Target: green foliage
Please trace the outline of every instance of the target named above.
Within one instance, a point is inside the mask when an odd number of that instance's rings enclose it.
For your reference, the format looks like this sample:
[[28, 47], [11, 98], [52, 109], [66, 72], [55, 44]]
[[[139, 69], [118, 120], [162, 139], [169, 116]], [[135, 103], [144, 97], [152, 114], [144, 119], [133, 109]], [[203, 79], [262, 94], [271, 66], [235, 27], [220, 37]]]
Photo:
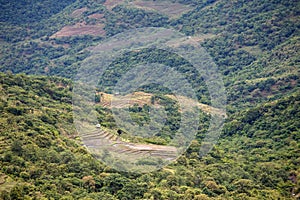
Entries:
[[2, 0], [0, 5], [1, 5], [0, 9], [2, 10], [0, 17], [1, 22], [8, 22], [14, 24], [32, 23], [42, 21], [40, 20], [46, 19], [57, 13], [58, 13], [67, 6], [72, 3], [74, 3], [74, 0], [52, 1], [43, 1], [39, 0], [31, 1], [33, 0], [27, 1], [8, 1]]
[[[112, 89], [115, 85], [120, 77], [131, 69], [135, 67], [139, 64], [156, 63], [162, 64], [171, 68], [175, 70], [181, 74], [191, 85], [194, 89], [196, 93], [198, 99], [203, 103], [210, 104], [210, 98], [204, 79], [201, 75], [190, 63], [179, 56], [173, 53], [169, 52], [165, 50], [149, 48], [145, 48], [138, 52], [130, 52], [123, 55], [119, 58], [114, 61], [103, 74], [102, 78], [99, 82], [99, 90], [111, 93]], [[158, 84], [148, 84], [140, 87], [139, 90], [152, 93], [161, 94], [169, 94], [171, 93], [170, 89]]]
[[[72, 124], [71, 116], [70, 101], [61, 101], [70, 98], [70, 84], [66, 79], [39, 77], [31, 77], [20, 75], [1, 74], [1, 95], [4, 108], [1, 112], [1, 135], [0, 146], [6, 150], [2, 152], [0, 158], [1, 170], [0, 179], [4, 173], [6, 177], [0, 184], [1, 198], [8, 199], [44, 198], [65, 199], [140, 199], [144, 198], [179, 199], [211, 199], [242, 198], [265, 199], [282, 198], [289, 199], [291, 195], [290, 191], [300, 191], [295, 178], [299, 175], [299, 130], [299, 107], [300, 93], [295, 93], [288, 97], [231, 115], [227, 121], [222, 135], [216, 147], [205, 157], [199, 158], [199, 152], [207, 126], [205, 122], [208, 118], [203, 121], [203, 127], [199, 129], [198, 139], [193, 141], [185, 154], [178, 158], [177, 162], [159, 171], [141, 175], [124, 173], [117, 173], [101, 164], [76, 142], [72, 139], [76, 134]], [[170, 107], [170, 113], [176, 106], [172, 100], [161, 95], [156, 95], [154, 101]], [[134, 106], [130, 109], [133, 114], [141, 114], [147, 111], [147, 106], [142, 107]], [[17, 115], [11, 112], [6, 108], [13, 106], [27, 110]], [[111, 115], [109, 110], [98, 106], [96, 110], [104, 116]], [[103, 123], [110, 119], [103, 117]]]
[[135, 8], [132, 8], [121, 5], [118, 5], [112, 9], [113, 13], [107, 13], [106, 17], [108, 21], [107, 22], [105, 29], [106, 30], [108, 35], [111, 36], [128, 29], [135, 28], [147, 27], [151, 26], [156, 27], [161, 27], [166, 25], [168, 21], [168, 18], [155, 12], [147, 11]]
[[[106, 9], [102, 1], [92, 1], [86, 0], [78, 2], [66, 1], [41, 4], [39, 1], [30, 2], [20, 10], [24, 15], [23, 19], [15, 12], [9, 20], [15, 22], [22, 20], [22, 25], [12, 25], [7, 19], [8, 12], [2, 12], [2, 30], [0, 36], [5, 42], [1, 43], [0, 71], [10, 70], [14, 73], [57, 75], [70, 78], [76, 74], [80, 62], [89, 55], [87, 47], [97, 45], [102, 39], [131, 28], [154, 26], [172, 28], [200, 39], [200, 43], [210, 54], [218, 66], [227, 87], [230, 112], [234, 112], [241, 108], [247, 108], [252, 107], [259, 103], [281, 98], [285, 95], [291, 94], [291, 90], [295, 91], [299, 88], [298, 57], [296, 49], [299, 48], [299, 13], [297, 9], [300, 4], [296, 1], [245, 1], [223, 2], [211, 0], [207, 1], [174, 1], [189, 5], [193, 5], [194, 9], [176, 19], [171, 19], [155, 11], [141, 9], [124, 4], [115, 6], [112, 10]], [[210, 98], [205, 84], [199, 75], [181, 60], [162, 51], [152, 51], [144, 49], [139, 53], [131, 53], [116, 61], [106, 73], [107, 77], [103, 79], [104, 84], [101, 90], [110, 91], [117, 78], [137, 63], [158, 62], [172, 67], [183, 74], [191, 83], [202, 103], [210, 104]], [[93, 36], [89, 35], [55, 38], [49, 37], [66, 25], [72, 25], [83, 21], [88, 23], [105, 23], [106, 36]], [[29, 24], [25, 19], [31, 19], [31, 15], [37, 10], [45, 13], [34, 18], [42, 21]], [[95, 13], [103, 14], [104, 18], [94, 22], [88, 16]], [[12, 2], [4, 2], [3, 6], [10, 10], [11, 6], [23, 4], [15, 1]], [[75, 17], [71, 14], [78, 8], [88, 8], [82, 14]], [[34, 6], [32, 13], [26, 7], [30, 5]], [[153, 87], [148, 86], [142, 89], [153, 91]], [[37, 9], [47, 5], [47, 9]]]
[[[1, 1], [0, 25], [0, 71], [5, 72], [9, 70], [6, 74], [0, 73], [0, 199], [181, 199], [293, 199], [299, 197], [300, 160], [299, 155], [299, 112], [299, 1], [274, 0], [252, 1], [176, 0], [172, 1], [193, 6], [192, 11], [172, 19], [154, 10], [145, 10], [125, 5], [117, 5], [111, 10], [104, 7], [104, 1], [75, 1], [71, 0], [55, 1], [14, 1]], [[206, 156], [199, 158], [199, 152], [208, 127], [209, 116], [201, 112], [198, 133], [185, 154], [178, 158], [176, 163], [156, 172], [141, 175], [116, 172], [98, 161], [79, 144], [73, 122], [71, 99], [72, 84], [70, 80], [56, 77], [74, 77], [82, 60], [89, 56], [89, 50], [104, 39], [128, 29], [148, 26], [173, 28], [197, 39], [213, 58], [223, 76], [227, 92], [229, 117], [226, 121], [222, 135], [214, 149]], [[105, 72], [99, 84], [99, 90], [111, 92], [119, 77], [138, 64], [153, 63], [160, 63], [171, 67], [182, 74], [194, 88], [200, 102], [210, 104], [210, 98], [206, 85], [199, 74], [183, 59], [166, 51], [154, 49], [143, 49], [139, 52], [130, 52], [115, 60]], [[168, 112], [168, 120], [159, 135], [139, 141], [165, 145], [178, 129], [181, 114], [176, 103], [164, 96], [172, 92], [166, 88], [153, 84], [138, 89], [157, 94], [150, 100], [152, 104], [161, 103]], [[73, 25], [80, 22], [90, 24], [104, 23], [105, 36], [92, 36], [88, 35], [57, 38], [49, 37], [67, 25]], [[111, 110], [96, 105], [99, 123], [103, 126], [113, 130], [117, 129]], [[132, 106], [130, 110], [133, 120], [141, 126], [149, 122], [148, 106]], [[78, 8], [88, 8], [81, 15], [75, 16], [71, 14]], [[103, 14], [104, 19], [90, 19], [89, 15], [94, 13]], [[17, 73], [50, 75], [49, 77], [37, 76], [32, 77]], [[95, 95], [96, 102], [101, 102], [101, 96]]]

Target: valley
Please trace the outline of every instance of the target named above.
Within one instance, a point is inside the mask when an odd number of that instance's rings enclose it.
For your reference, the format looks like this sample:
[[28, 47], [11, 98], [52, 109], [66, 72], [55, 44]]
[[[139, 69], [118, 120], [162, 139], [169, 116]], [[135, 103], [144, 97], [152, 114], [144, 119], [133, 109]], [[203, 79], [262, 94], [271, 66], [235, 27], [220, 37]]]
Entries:
[[[0, 188], [0, 200], [39, 199], [78, 200], [105, 199], [109, 200], [138, 199], [211, 200], [229, 199], [240, 200], [299, 199], [300, 193], [300, 109], [299, 18], [300, 1], [272, 0], [237, 0], [233, 1], [213, 0], [81, 0], [35, 0], [29, 1], [3, 0], [0, 5]], [[92, 96], [91, 111], [78, 117], [75, 112], [84, 112], [85, 107], [75, 104], [74, 92], [76, 77], [87, 64], [86, 69], [90, 69], [86, 61], [93, 55], [95, 47], [126, 31], [150, 27], [170, 29], [186, 35], [186, 42], [175, 41], [168, 47], [183, 47], [191, 51], [197, 45], [201, 46], [212, 59], [224, 84], [226, 97], [226, 109], [215, 108], [204, 76], [183, 58], [169, 51], [153, 48], [145, 48], [134, 51], [127, 51], [109, 65], [97, 82], [92, 94], [83, 93], [83, 97]], [[170, 89], [158, 84], [143, 85], [129, 95], [123, 95], [113, 92], [117, 83], [129, 71], [140, 65], [153, 66], [148, 63], [164, 65], [177, 72], [189, 83], [196, 95], [195, 99], [173, 94]], [[208, 131], [217, 132], [218, 127], [209, 121], [215, 116], [224, 121], [217, 138], [207, 136]], [[127, 111], [128, 126], [122, 124], [118, 114]], [[182, 132], [182, 119], [186, 125]], [[152, 125], [158, 129], [148, 131]], [[195, 118], [200, 123], [192, 123]], [[206, 154], [201, 154], [204, 150], [208, 150]], [[87, 128], [81, 131], [80, 126]]]

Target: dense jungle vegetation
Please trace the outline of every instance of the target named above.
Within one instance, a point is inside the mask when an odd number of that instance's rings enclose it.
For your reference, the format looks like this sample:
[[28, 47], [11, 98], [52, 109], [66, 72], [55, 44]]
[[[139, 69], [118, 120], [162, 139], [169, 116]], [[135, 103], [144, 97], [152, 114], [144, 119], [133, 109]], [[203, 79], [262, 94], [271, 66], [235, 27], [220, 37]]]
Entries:
[[[0, 199], [6, 200], [29, 199], [197, 199], [300, 199], [299, 179], [300, 175], [300, 130], [299, 55], [300, 2], [296, 0], [255, 0], [251, 1], [243, 0], [230, 1], [214, 0], [158, 0], [154, 1], [142, 0], [137, 1], [89, 0], [78, 1], [72, 0], [36, 0], [32, 1], [0, 0], [0, 137]], [[73, 123], [72, 92], [74, 78], [83, 60], [91, 55], [91, 49], [102, 41], [126, 30], [143, 27], [161, 27], [174, 29], [196, 39], [213, 58], [223, 79], [227, 97], [227, 118], [218, 142], [206, 156], [199, 157], [203, 136], [208, 127], [207, 122], [209, 115], [204, 115], [197, 135], [186, 152], [178, 158], [176, 162], [157, 171], [145, 174], [118, 172], [98, 160], [83, 146]], [[132, 52], [117, 60], [105, 71], [103, 78], [99, 82], [98, 90], [110, 93], [118, 78], [136, 64], [141, 63], [153, 62], [169, 65], [184, 75], [195, 89], [200, 103], [210, 104], [209, 92], [203, 80], [187, 62], [169, 53], [155, 49], [145, 49], [140, 52]], [[147, 142], [159, 144], [164, 144], [176, 129], [180, 116], [176, 102], [165, 97], [170, 92], [166, 89], [154, 86], [146, 86], [140, 90], [150, 93], [154, 93], [156, 98], [161, 99], [169, 111], [169, 117], [165, 128], [160, 136]], [[166, 9], [156, 9], [137, 6], [133, 3], [163, 3], [188, 8], [186, 12], [170, 17]], [[133, 120], [141, 126], [149, 121], [148, 106], [133, 105], [130, 109]], [[101, 125], [114, 130], [116, 126], [110, 110], [98, 105], [96, 108]], [[104, 27], [98, 34], [78, 34], [73, 28]], [[59, 36], [59, 31], [64, 31], [65, 36]]]

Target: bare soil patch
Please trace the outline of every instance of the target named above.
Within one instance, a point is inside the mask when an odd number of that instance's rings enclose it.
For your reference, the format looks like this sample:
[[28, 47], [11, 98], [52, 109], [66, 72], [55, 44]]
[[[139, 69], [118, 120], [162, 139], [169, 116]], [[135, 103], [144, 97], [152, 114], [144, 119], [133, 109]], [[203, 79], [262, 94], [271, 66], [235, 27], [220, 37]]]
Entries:
[[104, 18], [104, 14], [99, 13], [96, 13], [89, 15], [88, 18], [93, 19], [100, 19]]
[[149, 1], [137, 0], [130, 3], [130, 5], [132, 5], [138, 8], [149, 10], [154, 10], [163, 14], [166, 15], [171, 18], [175, 18], [180, 16], [184, 13], [188, 12], [189, 11], [193, 9], [189, 6], [178, 3], [176, 3], [169, 1]]
[[82, 13], [88, 10], [85, 6], [84, 8], [81, 8], [76, 10], [71, 13], [71, 16], [75, 18], [78, 17], [79, 17], [83, 14]]
[[51, 36], [51, 38], [55, 38], [73, 36], [88, 35], [99, 36], [103, 36], [105, 35], [104, 24], [88, 25], [84, 23], [78, 23], [72, 26], [66, 26], [62, 28], [62, 29]]

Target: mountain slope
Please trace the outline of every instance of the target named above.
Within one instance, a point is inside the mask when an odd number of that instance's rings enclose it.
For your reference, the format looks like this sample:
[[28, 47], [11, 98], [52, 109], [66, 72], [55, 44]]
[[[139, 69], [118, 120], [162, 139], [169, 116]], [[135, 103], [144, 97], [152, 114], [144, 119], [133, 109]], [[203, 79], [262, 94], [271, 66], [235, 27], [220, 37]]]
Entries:
[[[123, 1], [108, 0], [14, 1], [1, 0], [0, 10], [0, 153], [0, 199], [181, 199], [300, 199], [299, 178], [300, 174], [299, 145], [300, 122], [299, 109], [299, 66], [299, 56], [300, 0], [238, 0], [232, 1], [210, 0], [145, 0]], [[209, 116], [203, 115], [197, 136], [186, 153], [179, 158], [177, 162], [158, 171], [146, 174], [119, 173], [99, 161], [84, 148], [73, 123], [72, 102], [72, 80], [84, 59], [90, 56], [92, 48], [106, 39], [124, 31], [142, 27], [162, 27], [176, 30], [189, 36], [190, 40], [197, 41], [210, 54], [222, 75], [227, 94], [227, 120], [217, 144], [209, 154], [200, 159], [199, 150], [203, 144], [202, 140], [207, 129]], [[171, 67], [186, 77], [197, 93], [199, 105], [210, 105], [210, 97], [206, 85], [201, 76], [184, 59], [165, 51], [154, 49], [144, 49], [138, 52], [131, 52], [117, 59], [105, 72], [99, 83], [97, 92], [111, 92], [114, 85], [122, 75], [136, 65], [155, 62]], [[124, 139], [165, 145], [179, 120], [178, 104], [165, 97], [172, 95], [168, 89], [151, 85], [139, 89], [153, 96], [157, 96], [169, 103], [165, 106], [172, 111], [166, 128], [169, 133], [148, 139], [129, 137]], [[117, 129], [110, 107], [98, 104], [96, 109], [100, 123], [112, 133], [116, 133]], [[132, 119], [140, 125], [149, 122], [148, 106], [143, 102], [130, 108]]]
[[[93, 1], [86, 0], [73, 2], [65, 1], [55, 4], [58, 8], [49, 6], [46, 14], [42, 15], [42, 19], [32, 23], [26, 22], [27, 18], [31, 17], [31, 13], [24, 12], [25, 17], [21, 24], [14, 19], [18, 18], [18, 13], [12, 13], [13, 17], [8, 20], [5, 13], [0, 17], [2, 34], [0, 38], [1, 52], [0, 71], [10, 70], [14, 73], [57, 75], [70, 78], [74, 76], [82, 60], [89, 56], [90, 47], [96, 45], [103, 39], [132, 28], [147, 27], [151, 26], [171, 28], [195, 37], [210, 54], [218, 66], [218, 70], [222, 73], [228, 92], [228, 100], [231, 105], [230, 109], [233, 113], [236, 108], [255, 106], [255, 102], [263, 102], [282, 97], [291, 90], [296, 91], [299, 87], [299, 15], [300, 1], [199, 1], [177, 1], [175, 5], [194, 9], [180, 15], [174, 19], [163, 12], [152, 8], [146, 9], [147, 6], [159, 5], [169, 1], [136, 1], [130, 4], [121, 1], [115, 4], [115, 2]], [[33, 8], [39, 8], [40, 2], [32, 2]], [[57, 37], [63, 34], [67, 37]], [[135, 4], [143, 6], [134, 7]], [[283, 88], [286, 84], [289, 88]], [[57, 13], [51, 15], [47, 13]]]
[[126, 197], [130, 199], [151, 198], [173, 199], [192, 198], [209, 198], [213, 199], [234, 197], [238, 199], [256, 198], [263, 199], [283, 198], [292, 199], [292, 193], [298, 196], [299, 190], [299, 128], [299, 103], [300, 94], [296, 93], [288, 97], [246, 111], [242, 111], [230, 117], [225, 125], [224, 131], [216, 147], [206, 156], [199, 160], [198, 153], [201, 143], [201, 139], [193, 141], [186, 154], [180, 157], [176, 163], [160, 171], [142, 175], [121, 173], [117, 173], [101, 164], [94, 158], [80, 145], [80, 141], [72, 139], [76, 136], [72, 122], [72, 117], [70, 99], [70, 83], [64, 79], [40, 77], [28, 77], [24, 75], [13, 75], [1, 74], [1, 160], [1, 179], [0, 188], [3, 199], [22, 199], [26, 197], [70, 198], [79, 199], [84, 197], [120, 199]]

